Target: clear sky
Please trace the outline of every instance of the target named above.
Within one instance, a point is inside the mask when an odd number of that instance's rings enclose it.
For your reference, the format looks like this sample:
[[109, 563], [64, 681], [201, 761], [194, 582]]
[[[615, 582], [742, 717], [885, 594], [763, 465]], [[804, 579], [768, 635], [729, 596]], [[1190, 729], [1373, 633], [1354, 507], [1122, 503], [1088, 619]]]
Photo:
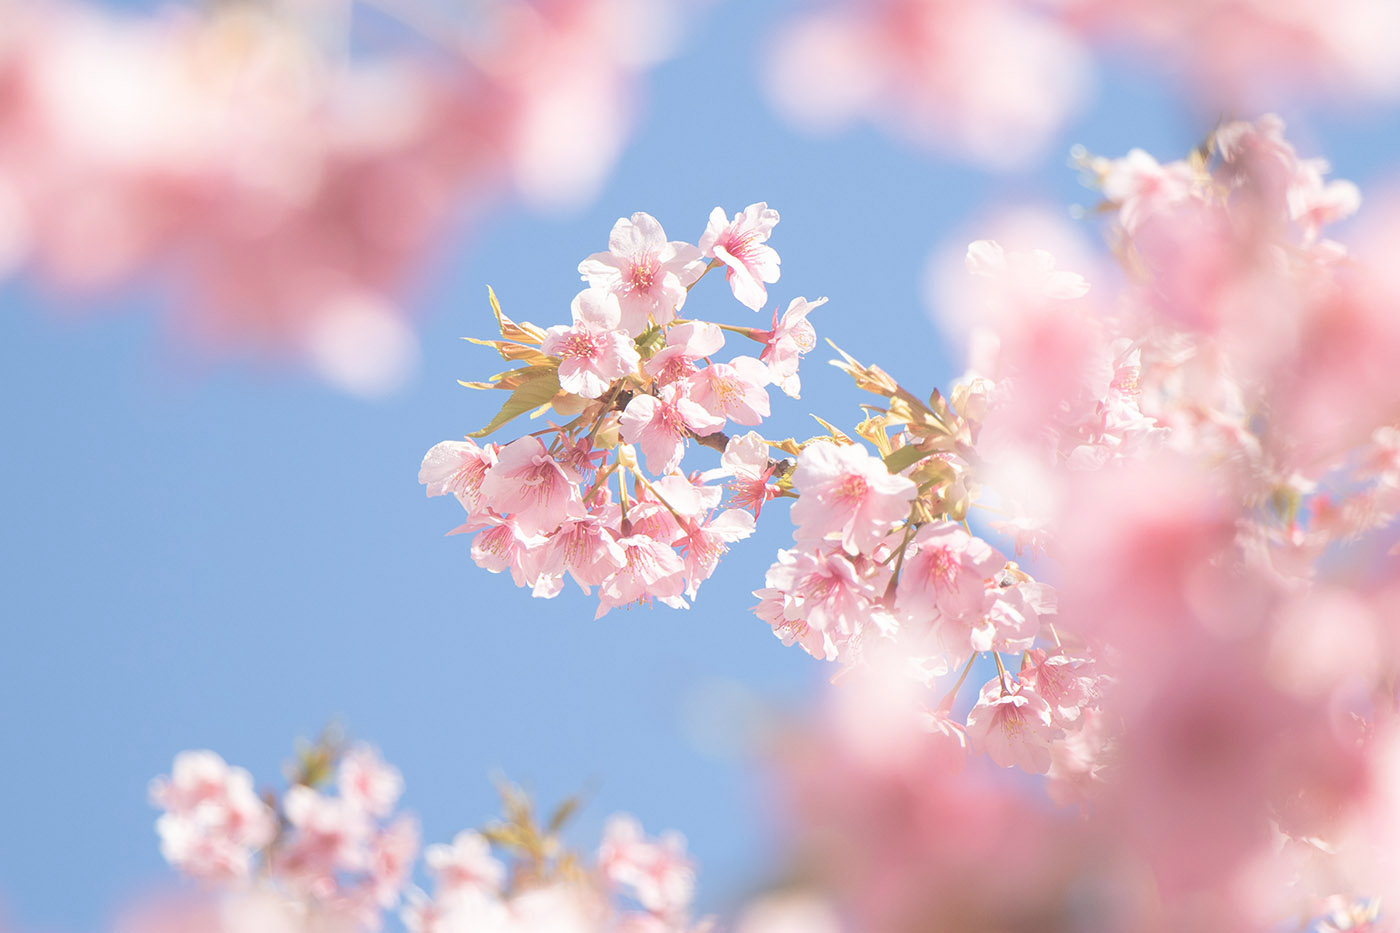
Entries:
[[[756, 89], [756, 67], [773, 24], [794, 2], [716, 4], [674, 60], [653, 71], [636, 136], [595, 204], [568, 216], [499, 211], [446, 245], [414, 295], [426, 357], [404, 392], [378, 403], [352, 399], [301, 375], [250, 364], [191, 365], [159, 333], [160, 297], [153, 288], [85, 306], [60, 305], [25, 281], [0, 284], [0, 569], [0, 905], [18, 930], [95, 933], [124, 897], [170, 877], [158, 853], [145, 786], [183, 748], [210, 748], [272, 783], [293, 744], [335, 718], [401, 768], [427, 841], [440, 841], [495, 814], [493, 771], [528, 785], [547, 803], [582, 788], [592, 793], [574, 838], [589, 845], [609, 812], [631, 810], [649, 831], [680, 829], [700, 864], [701, 907], [722, 910], [764, 879], [768, 812], [750, 761], [733, 750], [753, 715], [743, 695], [799, 708], [833, 670], [778, 642], [749, 611], [764, 570], [791, 530], [776, 508], [755, 537], [736, 546], [690, 612], [621, 610], [594, 622], [594, 602], [573, 590], [543, 602], [472, 565], [466, 539], [442, 537], [460, 518], [454, 503], [425, 499], [415, 474], [431, 444], [481, 426], [494, 400], [455, 385], [494, 372], [495, 357], [457, 338], [489, 333], [486, 284], [494, 285], [508, 313], [546, 326], [566, 319], [581, 258], [603, 248], [615, 218], [645, 209], [674, 237], [696, 241], [711, 209], [765, 200], [783, 215], [772, 241], [784, 263], [771, 299], [830, 297], [814, 318], [819, 333], [918, 388], [947, 384], [962, 368], [930, 322], [921, 293], [929, 249], [975, 227], [980, 208], [1023, 200], [1088, 203], [1065, 159], [1073, 142], [1113, 156], [1139, 145], [1166, 159], [1183, 153], [1208, 130], [1212, 116], [1191, 111], [1154, 78], [1113, 66], [1101, 75], [1099, 95], [1028, 175], [989, 175], [897, 146], [870, 129], [817, 140], [786, 129]], [[1391, 113], [1287, 113], [1303, 155], [1325, 154], [1364, 189], [1400, 164], [1400, 127]], [[772, 435], [810, 433], [809, 410], [848, 425], [856, 418], [854, 389], [824, 363], [824, 348], [808, 359], [801, 402], [775, 395]], [[692, 300], [729, 323], [748, 323], [717, 280], [704, 282]]]

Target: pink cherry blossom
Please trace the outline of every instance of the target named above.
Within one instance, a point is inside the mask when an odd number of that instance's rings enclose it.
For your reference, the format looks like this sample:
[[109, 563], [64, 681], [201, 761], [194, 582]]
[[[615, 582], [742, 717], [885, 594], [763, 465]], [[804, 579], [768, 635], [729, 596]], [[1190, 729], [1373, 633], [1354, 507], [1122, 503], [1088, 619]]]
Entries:
[[693, 599], [699, 584], [711, 576], [731, 544], [748, 537], [753, 533], [755, 526], [754, 517], [741, 509], [725, 509], [718, 515], [693, 524], [685, 532], [678, 545], [684, 558], [687, 578], [687, 595]]
[[509, 513], [525, 534], [550, 533], [565, 519], [571, 505], [578, 500], [577, 484], [581, 477], [548, 452], [539, 438], [527, 436], [511, 442], [498, 451], [496, 463], [487, 472], [481, 484], [481, 496], [492, 503], [492, 507], [502, 514]]
[[698, 245], [703, 255], [718, 260], [726, 266], [726, 278], [736, 298], [755, 311], [760, 310], [767, 301], [766, 284], [778, 282], [780, 275], [780, 258], [774, 249], [766, 245], [773, 228], [779, 221], [778, 211], [768, 208], [766, 202], [757, 202], [728, 220], [722, 208], [716, 207], [710, 217], [709, 223]]
[[1031, 774], [1046, 773], [1051, 763], [1051, 742], [1055, 736], [1049, 704], [1028, 685], [1012, 683], [1005, 690], [1000, 679], [993, 679], [984, 686], [967, 720], [967, 734], [975, 746], [986, 752], [995, 763], [1002, 767], [1016, 766]]
[[678, 465], [684, 453], [687, 438], [693, 435], [704, 436], [720, 430], [725, 420], [711, 413], [688, 397], [684, 389], [675, 384], [660, 387], [658, 396], [638, 395], [629, 401], [620, 421], [621, 436], [626, 441], [637, 445], [645, 456], [648, 470], [655, 474], [668, 473]]
[[1058, 651], [1049, 654], [1043, 649], [1030, 649], [1027, 653], [1018, 677], [1027, 686], [1048, 702], [1056, 725], [1063, 728], [1079, 720], [1086, 706], [1095, 695], [1095, 681], [1089, 674], [1089, 663], [1084, 659], [1071, 656]]
[[686, 604], [682, 597], [686, 587], [684, 562], [673, 548], [646, 535], [635, 534], [621, 539], [617, 542], [624, 552], [626, 563], [602, 582], [599, 592], [600, 602], [597, 617], [601, 617], [613, 608], [657, 599], [676, 608], [684, 608]]
[[420, 846], [420, 835], [417, 820], [402, 814], [374, 836], [369, 848], [368, 880], [367, 887], [378, 907], [387, 909], [397, 905], [405, 887], [411, 877]]
[[765, 600], [779, 593], [782, 597], [782, 612], [765, 617], [787, 644], [795, 636], [808, 648], [805, 630], [793, 624], [786, 633], [778, 624], [799, 622], [820, 634], [822, 651], [811, 653], [829, 660], [851, 657], [868, 631], [877, 635], [892, 633], [896, 626], [894, 618], [880, 603], [889, 578], [889, 571], [878, 563], [838, 551], [794, 549], [780, 551], [766, 575], [767, 588], [754, 594]]
[[[760, 600], [753, 610], [756, 617], [770, 625], [774, 634], [786, 647], [797, 643], [812, 657], [824, 660], [832, 660], [839, 656], [840, 650], [834, 640], [829, 641], [823, 631], [810, 625], [799, 614], [803, 607], [791, 599], [785, 590], [778, 587], [770, 586], [753, 592]], [[780, 583], [788, 582], [780, 576], [774, 579]], [[779, 551], [780, 563], [784, 553]]]
[[[633, 535], [643, 535], [664, 544], [675, 545], [683, 535], [682, 524], [661, 501], [649, 497], [644, 499], [645, 490], [627, 510], [627, 522]], [[622, 529], [621, 508], [615, 505], [609, 509], [610, 521], [609, 527]]]
[[704, 479], [711, 480], [723, 477], [733, 477], [727, 485], [731, 505], [751, 511], [757, 519], [764, 503], [778, 494], [778, 488], [769, 484], [778, 465], [769, 458], [767, 443], [754, 431], [730, 437], [721, 456], [720, 468], [703, 473]]
[[805, 447], [799, 457], [793, 481], [801, 496], [792, 509], [792, 517], [797, 526], [795, 533], [799, 541], [836, 540], [850, 554], [870, 553], [881, 543], [893, 524], [907, 517], [910, 503], [916, 495], [916, 485], [906, 477], [890, 474], [883, 462], [859, 445], [843, 445], [822, 441]]
[[968, 244], [964, 260], [965, 270], [979, 281], [981, 305], [975, 320], [997, 328], [1004, 336], [1011, 321], [1028, 316], [1056, 303], [1073, 301], [1089, 293], [1089, 284], [1082, 275], [1057, 268], [1056, 258], [1046, 250], [1038, 249], [1029, 252], [1007, 251], [996, 241], [980, 240]]
[[620, 218], [611, 230], [608, 252], [594, 254], [579, 264], [579, 273], [592, 287], [605, 289], [615, 295], [620, 305], [622, 330], [629, 336], [637, 336], [652, 322], [665, 325], [685, 303], [687, 287], [697, 281], [703, 270], [700, 250], [690, 244], [677, 241], [667, 242], [662, 226], [649, 214], [637, 212], [630, 219]]
[[812, 301], [800, 297], [792, 300], [780, 318], [775, 308], [772, 330], [756, 335], [764, 338], [765, 346], [759, 358], [768, 366], [770, 378], [784, 393], [794, 398], [799, 398], [801, 385], [798, 369], [801, 358], [817, 346], [815, 331], [808, 319], [809, 313], [829, 300], [823, 297]]
[[464, 831], [457, 834], [450, 845], [436, 844], [428, 847], [424, 853], [425, 861], [436, 882], [439, 897], [456, 893], [465, 889], [477, 889], [495, 893], [502, 889], [506, 875], [505, 866], [491, 854], [490, 842], [475, 831]]
[[151, 782], [150, 800], [165, 811], [156, 823], [163, 857], [173, 866], [192, 876], [220, 881], [248, 876], [254, 852], [271, 842], [276, 833], [275, 817], [254, 791], [251, 775], [243, 769], [231, 768], [213, 751], [182, 752], [175, 758], [171, 777]]
[[[923, 526], [911, 539], [896, 588], [895, 604], [902, 616], [912, 621], [937, 624], [944, 635], [948, 650], [961, 654], [968, 648], [967, 635], [980, 624], [988, 608], [988, 585], [1005, 564], [1005, 559], [986, 542], [971, 535], [958, 524], [950, 521], [935, 521]], [[988, 650], [989, 644], [976, 650]]]
[[[23, 262], [51, 284], [82, 293], [127, 285], [155, 269], [178, 284], [176, 335], [206, 352], [242, 349], [298, 360], [350, 392], [389, 390], [415, 366], [418, 346], [398, 295], [463, 206], [504, 190], [537, 203], [575, 202], [595, 191], [628, 133], [630, 91], [642, 65], [657, 61], [666, 9], [638, 15], [625, 0], [581, 0], [436, 11], [428, 28], [440, 40], [432, 55], [411, 28], [392, 28], [350, 55], [330, 38], [345, 26], [339, 4], [304, 2], [183, 9], [178, 16], [117, 14], [83, 3], [7, 3], [0, 102], [0, 268]], [[389, 11], [414, 21], [422, 13]]]
[[481, 507], [481, 486], [487, 472], [496, 462], [497, 446], [491, 443], [482, 448], [470, 439], [460, 441], [443, 441], [431, 448], [425, 456], [419, 474], [419, 483], [425, 485], [428, 497], [454, 494], [468, 511], [475, 511]]
[[684, 838], [672, 832], [655, 841], [646, 840], [639, 823], [632, 817], [619, 814], [608, 820], [598, 855], [599, 868], [608, 880], [627, 889], [642, 906], [663, 916], [677, 915], [687, 908], [693, 896], [695, 875], [693, 866], [686, 856]]
[[548, 539], [543, 536], [526, 534], [513, 517], [501, 517], [487, 510], [454, 529], [448, 534], [477, 533], [471, 544], [471, 558], [480, 567], [492, 573], [500, 573], [508, 570], [517, 586], [533, 587], [539, 580], [539, 564], [543, 556], [543, 548]]
[[685, 379], [697, 371], [696, 362], [717, 353], [724, 346], [724, 333], [718, 325], [703, 321], [693, 321], [668, 328], [665, 346], [654, 355], [644, 366], [645, 371], [663, 385]]
[[366, 745], [358, 745], [346, 752], [341, 760], [337, 776], [338, 788], [342, 799], [360, 807], [371, 816], [382, 818], [392, 813], [403, 790], [403, 780], [399, 770], [384, 762], [375, 749]]
[[597, 289], [588, 289], [576, 296], [573, 306], [574, 325], [550, 327], [541, 346], [541, 352], [559, 359], [559, 383], [562, 390], [587, 398], [598, 398], [604, 394], [613, 381], [634, 371], [640, 360], [632, 340], [618, 329], [621, 314], [615, 294]]
[[[1061, 805], [1087, 805], [1097, 797], [1106, 779], [1111, 762], [1110, 740], [1113, 736], [1109, 714], [1096, 706], [1081, 708], [1081, 715], [1064, 737], [1052, 744], [1052, 762], [1047, 775], [1046, 790], [1052, 800]], [[1063, 716], [1057, 725], [1064, 726]]]
[[1070, 26], [1044, 14], [1049, 9], [1012, 0], [986, 0], [972, 4], [941, 0], [842, 0], [797, 16], [780, 34], [769, 60], [768, 85], [781, 111], [814, 132], [842, 128], [861, 119], [922, 147], [954, 154], [994, 168], [1024, 166], [1042, 150], [1082, 100], [1088, 75], [1087, 54]]
[[284, 799], [283, 810], [293, 834], [279, 857], [278, 870], [319, 896], [328, 897], [337, 891], [337, 871], [363, 871], [369, 867], [370, 855], [371, 822], [363, 810], [343, 798], [326, 796], [305, 785], [296, 785], [289, 789]]
[[726, 363], [715, 363], [701, 369], [687, 379], [687, 393], [692, 400], [714, 416], [748, 426], [760, 424], [770, 413], [769, 397], [764, 387], [771, 381], [767, 367], [755, 357], [738, 356]]
[[1342, 180], [1324, 181], [1323, 177], [1331, 168], [1325, 159], [1306, 159], [1298, 161], [1297, 171], [1287, 191], [1287, 204], [1291, 219], [1301, 227], [1307, 241], [1315, 240], [1323, 226], [1344, 219], [1358, 211], [1361, 202], [1360, 191], [1354, 183]]
[[992, 650], [1008, 653], [1028, 651], [1041, 634], [1043, 623], [1053, 620], [1057, 610], [1056, 594], [1050, 586], [1030, 581], [1004, 580], [987, 588], [983, 617], [972, 624], [970, 633], [956, 625], [941, 629], [942, 634], [960, 646], [967, 640], [976, 652]]
[[617, 542], [609, 526], [598, 513], [570, 514], [551, 536], [542, 558], [542, 565], [552, 572], [568, 572], [586, 593], [589, 587], [600, 584], [612, 573], [625, 565], [626, 559], [623, 549]]
[[1124, 158], [1107, 160], [1095, 166], [1101, 174], [1101, 185], [1105, 198], [1118, 205], [1118, 218], [1123, 227], [1130, 232], [1136, 229], [1145, 217], [1159, 213], [1194, 196], [1202, 182], [1198, 175], [1185, 161], [1161, 165], [1148, 153], [1140, 149], [1132, 149]]

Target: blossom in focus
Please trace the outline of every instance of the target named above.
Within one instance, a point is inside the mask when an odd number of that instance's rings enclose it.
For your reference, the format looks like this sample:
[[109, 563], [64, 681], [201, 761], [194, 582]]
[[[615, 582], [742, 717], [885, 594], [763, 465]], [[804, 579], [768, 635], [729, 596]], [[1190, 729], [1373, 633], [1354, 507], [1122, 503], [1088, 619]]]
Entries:
[[498, 451], [496, 464], [487, 472], [482, 482], [481, 493], [501, 513], [511, 513], [524, 533], [551, 532], [566, 518], [570, 505], [577, 500], [577, 474], [552, 456], [538, 438], [527, 436], [511, 442]]
[[815, 330], [807, 318], [811, 311], [827, 302], [826, 297], [810, 301], [800, 297], [792, 300], [780, 317], [775, 308], [772, 329], [764, 334], [766, 344], [759, 358], [767, 365], [771, 381], [790, 397], [799, 398], [801, 383], [797, 371], [800, 358], [817, 346]]
[[911, 620], [934, 622], [951, 631], [970, 630], [986, 614], [987, 587], [995, 573], [1004, 566], [1005, 560], [987, 542], [973, 536], [955, 523], [943, 521], [928, 524], [919, 529], [910, 543], [895, 594], [896, 607], [903, 616]]
[[621, 435], [623, 439], [638, 446], [646, 457], [649, 471], [660, 474], [669, 472], [681, 461], [687, 438], [693, 435], [703, 436], [719, 431], [725, 419], [710, 412], [689, 397], [684, 388], [668, 385], [661, 388], [659, 396], [638, 395], [629, 402], [620, 422]]
[[616, 297], [611, 293], [589, 288], [574, 299], [572, 326], [558, 326], [547, 329], [540, 351], [560, 360], [558, 379], [562, 390], [587, 398], [597, 398], [605, 393], [613, 381], [631, 372], [640, 361], [631, 338], [618, 330], [621, 314]]
[[914, 483], [904, 477], [890, 474], [883, 463], [861, 446], [820, 442], [803, 449], [792, 481], [802, 496], [793, 507], [792, 514], [798, 540], [815, 542], [834, 538], [849, 554], [870, 553], [881, 542], [893, 524], [905, 518], [916, 491]]
[[419, 483], [425, 485], [428, 496], [454, 494], [469, 512], [476, 510], [481, 505], [481, 486], [486, 474], [496, 463], [497, 446], [489, 443], [483, 448], [470, 439], [459, 441], [443, 441], [431, 448], [425, 456], [419, 474]]
[[726, 278], [737, 300], [756, 311], [761, 309], [767, 301], [766, 284], [776, 283], [780, 276], [780, 257], [767, 241], [779, 220], [778, 212], [768, 207], [765, 201], [748, 206], [729, 221], [722, 208], [715, 207], [698, 245], [702, 254], [724, 264]]
[[968, 715], [967, 734], [974, 745], [987, 753], [993, 762], [1003, 767], [1016, 766], [1029, 773], [1044, 773], [1049, 769], [1051, 761], [1050, 745], [1054, 736], [1052, 715], [1048, 703], [1025, 683], [1013, 683], [1009, 689], [1002, 679], [993, 679], [983, 687], [977, 703]]
[[727, 363], [713, 363], [686, 379], [689, 398], [713, 415], [743, 425], [759, 425], [770, 413], [769, 399], [765, 387], [770, 381], [769, 369], [755, 357], [737, 356]]
[[579, 264], [579, 273], [594, 288], [603, 289], [615, 296], [621, 309], [621, 329], [628, 336], [638, 335], [653, 321], [660, 324], [668, 323], [685, 303], [687, 288], [699, 278], [704, 266], [699, 250], [690, 244], [666, 240], [663, 228], [651, 215], [638, 211], [630, 219], [620, 218], [613, 227], [609, 240], [609, 251], [592, 255]]

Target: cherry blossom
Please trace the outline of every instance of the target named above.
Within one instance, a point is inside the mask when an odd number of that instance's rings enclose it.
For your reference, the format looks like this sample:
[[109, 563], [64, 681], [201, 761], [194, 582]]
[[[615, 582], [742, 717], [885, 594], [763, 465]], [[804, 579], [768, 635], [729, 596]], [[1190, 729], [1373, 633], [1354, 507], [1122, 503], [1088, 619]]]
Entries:
[[[269, 789], [261, 806], [266, 827], [248, 858], [256, 867], [237, 876], [208, 872], [204, 864], [172, 854], [172, 866], [207, 883], [196, 893], [144, 903], [115, 927], [121, 933], [375, 933], [396, 908], [410, 933], [537, 933], [542, 930], [650, 933], [701, 933], [713, 924], [689, 918], [697, 874], [679, 833], [646, 838], [635, 818], [619, 813], [608, 820], [595, 857], [567, 849], [559, 834], [572, 805], [561, 806], [547, 824], [537, 823], [522, 790], [503, 784], [504, 817], [482, 832], [460, 831], [449, 844], [428, 845], [422, 856], [434, 884], [431, 896], [411, 885], [420, 845], [419, 823], [410, 815], [393, 813], [390, 801], [402, 787], [398, 772], [365, 745], [344, 746], [331, 734], [300, 750], [289, 788], [280, 795]], [[157, 824], [225, 800], [249, 778], [246, 772], [228, 767], [213, 752], [186, 752], [177, 757], [173, 777], [152, 783], [153, 803], [168, 809]], [[376, 798], [387, 806], [366, 809]], [[330, 793], [328, 776], [336, 788], [346, 793]]]
[[743, 425], [758, 425], [770, 414], [769, 397], [764, 387], [771, 381], [768, 368], [755, 357], [738, 356], [726, 363], [715, 363], [700, 370], [688, 378], [686, 384], [690, 399], [715, 416]]
[[623, 551], [625, 564], [604, 579], [599, 588], [600, 601], [597, 617], [604, 615], [613, 608], [655, 598], [671, 606], [680, 608], [686, 605], [682, 597], [686, 589], [686, 568], [682, 559], [673, 548], [647, 535], [637, 534], [619, 539], [617, 543]]
[[780, 33], [769, 59], [768, 85], [779, 109], [802, 126], [819, 131], [839, 128], [864, 119], [922, 147], [952, 153], [998, 169], [1023, 165], [1042, 149], [1082, 99], [1087, 81], [1087, 55], [1069, 26], [1046, 14], [1041, 5], [1005, 0], [968, 4], [939, 0], [843, 0], [797, 17]]
[[620, 422], [621, 435], [623, 439], [638, 446], [646, 458], [648, 469], [654, 473], [665, 473], [675, 468], [683, 455], [687, 438], [693, 435], [703, 436], [714, 433], [724, 425], [724, 419], [711, 413], [687, 395], [685, 389], [672, 385], [660, 387], [658, 396], [638, 395], [629, 402]]
[[792, 300], [780, 318], [775, 308], [772, 330], [760, 334], [766, 343], [759, 359], [767, 365], [770, 379], [786, 394], [796, 399], [800, 396], [801, 381], [797, 373], [799, 359], [816, 347], [815, 329], [808, 320], [808, 314], [828, 301], [825, 297], [810, 301], [800, 297]]
[[273, 814], [254, 792], [251, 775], [243, 769], [231, 768], [213, 751], [192, 751], [177, 755], [170, 778], [153, 780], [150, 790], [151, 802], [165, 811], [157, 822], [162, 854], [169, 863], [192, 876], [220, 880], [248, 876], [254, 852], [271, 842], [277, 830]]
[[1051, 711], [1047, 702], [1026, 683], [1014, 683], [1009, 689], [1002, 680], [994, 679], [985, 685], [967, 720], [967, 736], [998, 765], [1004, 767], [1016, 766], [1029, 773], [1046, 773], [1051, 762], [1051, 743], [1054, 736]]
[[803, 449], [792, 480], [802, 497], [791, 511], [799, 541], [835, 540], [850, 554], [871, 553], [894, 524], [907, 516], [909, 504], [915, 497], [917, 487], [905, 477], [890, 474], [883, 464], [862, 446], [820, 442]]
[[493, 507], [503, 514], [509, 513], [525, 534], [554, 531], [567, 515], [570, 505], [577, 501], [578, 474], [551, 456], [540, 439], [527, 436], [511, 442], [497, 452], [497, 461], [487, 472], [481, 484], [481, 495], [493, 503]]
[[579, 265], [580, 275], [594, 288], [605, 289], [614, 295], [620, 307], [622, 331], [628, 336], [637, 336], [653, 321], [659, 324], [668, 323], [685, 303], [687, 288], [698, 279], [703, 269], [700, 251], [693, 245], [677, 241], [667, 241], [662, 226], [649, 214], [639, 212], [616, 221], [609, 238], [609, 252], [593, 254]]
[[737, 300], [756, 311], [761, 310], [767, 300], [766, 284], [776, 283], [780, 276], [780, 257], [767, 241], [779, 220], [778, 212], [768, 207], [764, 201], [749, 206], [729, 220], [721, 208], [715, 208], [699, 244], [700, 253], [726, 265], [726, 278]]
[[[631, 121], [628, 99], [643, 66], [655, 62], [675, 6], [655, 3], [649, 16], [637, 15], [630, 0], [496, 5], [469, 13], [443, 10], [433, 15], [434, 53], [408, 29], [384, 31], [389, 40], [345, 51], [333, 37], [345, 28], [340, 4], [252, 3], [140, 15], [78, 3], [6, 4], [6, 39], [0, 61], [0, 270], [20, 269], [77, 295], [131, 286], [154, 271], [174, 285], [173, 328], [183, 345], [207, 353], [237, 351], [292, 360], [351, 393], [378, 394], [397, 387], [416, 365], [419, 350], [402, 293], [467, 203], [480, 215], [488, 192], [547, 206], [590, 198], [618, 156]], [[411, 6], [388, 11], [423, 28]]]
[[724, 345], [724, 334], [718, 325], [704, 321], [693, 321], [668, 328], [665, 346], [654, 355], [645, 365], [646, 372], [655, 377], [662, 384], [684, 380], [697, 371], [696, 362], [716, 354]]
[[1133, 149], [1123, 158], [1104, 162], [1096, 167], [1101, 175], [1101, 185], [1105, 197], [1119, 205], [1118, 218], [1125, 230], [1134, 231], [1145, 217], [1159, 213], [1194, 196], [1201, 181], [1199, 173], [1184, 161], [1161, 165], [1148, 153], [1140, 149]]
[[501, 891], [506, 875], [506, 867], [492, 855], [489, 841], [477, 832], [463, 831], [455, 836], [450, 845], [438, 844], [427, 847], [424, 852], [425, 862], [436, 880], [439, 897], [445, 894], [454, 894], [463, 890], [478, 889], [493, 893]]
[[756, 593], [762, 600], [780, 594], [782, 599], [781, 624], [771, 617], [776, 633], [789, 644], [795, 638], [808, 647], [805, 629], [813, 630], [820, 635], [821, 652], [812, 654], [829, 659], [850, 657], [867, 631], [882, 633], [892, 632], [896, 626], [894, 618], [879, 602], [888, 579], [888, 572], [874, 562], [837, 551], [795, 549], [778, 551], [777, 559], [766, 575], [767, 588]]
[[425, 456], [419, 474], [419, 482], [427, 487], [427, 496], [454, 494], [468, 511], [475, 511], [481, 506], [481, 486], [488, 470], [495, 465], [498, 447], [491, 443], [482, 448], [469, 438], [462, 441], [444, 441], [431, 448]]
[[542, 353], [559, 358], [559, 383], [562, 390], [590, 399], [597, 398], [605, 393], [613, 381], [633, 371], [641, 360], [627, 335], [618, 331], [621, 314], [616, 298], [612, 294], [590, 289], [581, 293], [575, 298], [573, 308], [574, 323], [572, 327], [558, 326], [548, 329], [541, 346]]
[[383, 818], [392, 813], [403, 790], [403, 779], [397, 769], [383, 761], [376, 750], [368, 746], [360, 745], [346, 752], [341, 760], [338, 773], [339, 791], [341, 798], [359, 806], [372, 817]]
[[[906, 553], [895, 595], [896, 605], [902, 615], [912, 620], [936, 622], [948, 632], [969, 631], [978, 624], [987, 611], [988, 584], [1005, 563], [1005, 559], [983, 540], [974, 537], [957, 524], [945, 521], [926, 524], [915, 534]], [[962, 647], [950, 638], [950, 648]]]
[[679, 546], [684, 558], [688, 583], [687, 594], [693, 599], [699, 583], [711, 576], [731, 544], [750, 536], [755, 528], [755, 518], [741, 509], [724, 509], [719, 515], [705, 518], [703, 522], [693, 524], [679, 541]]
[[548, 549], [543, 558], [544, 566], [568, 572], [585, 592], [592, 586], [599, 585], [612, 573], [625, 565], [626, 555], [609, 529], [610, 525], [598, 513], [569, 514], [549, 539]]
[[[484, 341], [521, 366], [497, 379], [512, 394], [490, 431], [528, 410], [558, 418], [529, 436], [530, 451], [570, 464], [562, 525], [520, 527], [518, 504], [483, 481], [468, 525], [492, 536], [480, 556], [544, 597], [568, 574], [599, 591], [599, 613], [636, 604], [688, 605], [731, 543], [751, 534], [771, 500], [792, 498], [793, 542], [768, 566], [753, 612], [784, 643], [841, 666], [830, 690], [838, 734], [813, 739], [800, 723], [783, 732], [782, 802], [794, 808], [812, 882], [857, 929], [933, 929], [1056, 924], [1072, 913], [1100, 929], [1274, 929], [1303, 917], [1320, 924], [1328, 895], [1394, 891], [1387, 827], [1398, 826], [1385, 751], [1393, 741], [1394, 522], [1400, 514], [1400, 451], [1392, 396], [1376, 392], [1400, 348], [1393, 310], [1400, 284], [1384, 257], [1396, 234], [1381, 227], [1356, 252], [1322, 234], [1356, 199], [1293, 149], [1278, 118], [1224, 124], [1179, 163], [1135, 151], [1121, 161], [1075, 156], [1104, 198], [1097, 212], [1123, 275], [1069, 272], [1047, 251], [974, 240], [956, 274], [973, 283], [946, 317], [970, 324], [969, 370], [945, 390], [911, 386], [841, 350], [834, 362], [862, 394], [864, 417], [854, 424], [822, 419], [818, 437], [775, 436], [755, 394], [797, 365], [811, 303], [795, 301], [768, 331], [698, 320], [655, 322], [632, 340], [640, 363], [589, 398], [562, 385], [541, 353], [545, 331], [498, 316], [503, 341]], [[634, 866], [613, 879], [647, 909], [628, 920], [638, 930], [670, 930], [665, 885]], [[457, 465], [478, 455], [446, 447], [423, 474], [432, 491], [457, 491]], [[988, 765], [1024, 770], [1028, 780], [989, 781]], [[759, 357], [726, 351], [726, 338], [760, 344]], [[636, 827], [618, 837], [651, 853]], [[756, 430], [724, 436], [728, 419]], [[495, 476], [517, 439], [496, 451]]]
[[664, 916], [674, 915], [688, 907], [694, 893], [694, 869], [685, 854], [683, 837], [671, 833], [654, 842], [646, 839], [638, 822], [629, 816], [619, 815], [609, 819], [598, 854], [599, 867], [608, 880], [627, 889], [640, 904], [649, 910]]

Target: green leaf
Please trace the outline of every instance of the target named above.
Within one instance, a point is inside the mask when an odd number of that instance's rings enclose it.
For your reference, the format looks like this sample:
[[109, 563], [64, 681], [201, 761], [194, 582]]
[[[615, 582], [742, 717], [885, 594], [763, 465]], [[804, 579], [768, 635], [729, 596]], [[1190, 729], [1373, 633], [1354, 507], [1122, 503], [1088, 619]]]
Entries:
[[549, 404], [560, 390], [557, 368], [552, 366], [533, 366], [506, 374], [508, 385], [502, 385], [512, 389], [510, 397], [486, 427], [466, 436], [474, 438], [484, 437], [519, 415]]
[[927, 456], [929, 452], [922, 450], [917, 446], [910, 444], [898, 449], [884, 457], [885, 465], [891, 474], [898, 474]]

